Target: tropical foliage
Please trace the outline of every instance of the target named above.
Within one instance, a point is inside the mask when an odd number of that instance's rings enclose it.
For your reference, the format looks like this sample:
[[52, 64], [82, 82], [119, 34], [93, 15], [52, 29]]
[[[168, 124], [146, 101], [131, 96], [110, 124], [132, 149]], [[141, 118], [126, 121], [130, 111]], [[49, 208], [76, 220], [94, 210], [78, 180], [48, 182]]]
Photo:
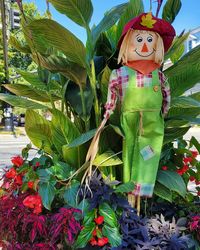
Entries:
[[[112, 247], [118, 249], [124, 249], [131, 244], [140, 249], [162, 245], [163, 249], [177, 243], [178, 250], [187, 246], [187, 240], [177, 228], [176, 235], [166, 235], [166, 231], [161, 231], [154, 242], [155, 230], [161, 227], [159, 223], [166, 223], [161, 216], [158, 222], [155, 226], [153, 221], [147, 222], [140, 221], [135, 212], [130, 208], [126, 199], [126, 194], [133, 189], [133, 183], [120, 184], [115, 180], [122, 181], [122, 168], [121, 151], [123, 135], [119, 121], [120, 112], [119, 108], [111, 117], [101, 136], [98, 154], [93, 163], [95, 171], [102, 173], [100, 179], [94, 176], [94, 182], [89, 183], [80, 183], [89, 164], [85, 160], [89, 143], [101, 121], [106, 100], [108, 83], [111, 70], [119, 66], [116, 61], [118, 52], [116, 46], [124, 25], [130, 19], [144, 11], [142, 0], [132, 0], [114, 7], [106, 13], [101, 21], [91, 29], [90, 22], [93, 12], [92, 2], [88, 0], [48, 0], [60, 12], [85, 29], [87, 37], [86, 45], [66, 28], [50, 18], [36, 19], [25, 14], [20, 4], [20, 8], [23, 14], [21, 22], [22, 30], [26, 41], [22, 43], [16, 36], [11, 36], [10, 43], [21, 52], [29, 54], [38, 66], [36, 73], [15, 69], [26, 82], [9, 84], [3, 86], [15, 95], [0, 93], [0, 99], [14, 106], [27, 108], [25, 126], [26, 132], [32, 142], [39, 150], [39, 156], [28, 162], [28, 152], [31, 148], [30, 144], [22, 151], [23, 163], [19, 168], [14, 167], [6, 173], [3, 189], [7, 193], [13, 187], [10, 194], [11, 204], [15, 202], [13, 194], [17, 191], [20, 200], [18, 205], [28, 207], [27, 214], [33, 209], [32, 214], [37, 214], [44, 205], [43, 213], [47, 216], [43, 224], [48, 225], [52, 219], [62, 222], [57, 228], [52, 225], [55, 236], [49, 235], [46, 239], [52, 238], [51, 247], [60, 244], [65, 247], [69, 242], [74, 243], [73, 247], [84, 247], [88, 243], [109, 249]], [[191, 209], [189, 203], [198, 201], [200, 174], [200, 164], [196, 158], [200, 151], [200, 146], [194, 137], [189, 143], [181, 139], [191, 126], [199, 124], [200, 106], [200, 95], [198, 93], [185, 97], [184, 92], [194, 86], [200, 79], [200, 68], [197, 62], [200, 52], [199, 46], [182, 56], [184, 43], [189, 33], [181, 33], [174, 41], [170, 49], [166, 55], [165, 60], [171, 59], [173, 65], [163, 71], [171, 84], [172, 100], [171, 107], [168, 115], [165, 119], [165, 137], [158, 175], [153, 199], [149, 202], [143, 201], [142, 206], [145, 215], [150, 217], [150, 207], [164, 201]], [[166, 0], [161, 17], [172, 23], [181, 8], [181, 0]], [[73, 230], [69, 221], [69, 227], [65, 228], [69, 238], [61, 237], [64, 220], [70, 214], [72, 219], [77, 221], [77, 229], [80, 222], [83, 227], [77, 238], [78, 231]], [[52, 117], [51, 122], [39, 114], [38, 110], [49, 110]], [[32, 244], [36, 238], [32, 235], [42, 234], [43, 226], [30, 232]], [[196, 190], [194, 194], [186, 190], [189, 181], [195, 182]], [[38, 249], [40, 243], [44, 250], [47, 244], [40, 239], [32, 249]], [[111, 179], [111, 184], [106, 185], [101, 177]], [[132, 238], [128, 239], [129, 232], [127, 228], [131, 228]], [[51, 213], [59, 213], [58, 217], [54, 217]], [[137, 221], [138, 225], [133, 225], [132, 219]], [[161, 241], [162, 237], [166, 237], [165, 242]], [[22, 244], [29, 244], [24, 239]], [[178, 147], [173, 145], [176, 140]], [[198, 211], [193, 211], [196, 217]], [[159, 5], [164, 1], [158, 1]], [[30, 195], [29, 199], [22, 203]], [[189, 216], [188, 212], [183, 216]], [[18, 230], [24, 230], [25, 226]], [[37, 161], [40, 167], [36, 166]], [[168, 222], [167, 227], [171, 227]]]

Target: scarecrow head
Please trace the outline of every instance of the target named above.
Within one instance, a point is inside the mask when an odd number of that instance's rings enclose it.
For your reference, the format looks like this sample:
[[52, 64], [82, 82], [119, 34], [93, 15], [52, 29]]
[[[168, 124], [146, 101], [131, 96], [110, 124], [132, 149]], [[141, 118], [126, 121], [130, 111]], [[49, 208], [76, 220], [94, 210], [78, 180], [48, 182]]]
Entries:
[[175, 31], [171, 24], [166, 21], [153, 16], [151, 13], [144, 13], [139, 16], [134, 18], [127, 23], [124, 28], [120, 39], [118, 43], [118, 47], [120, 48], [118, 59], [118, 63], [122, 62], [124, 64], [134, 61], [147, 61], [152, 62], [158, 64], [158, 68], [162, 64], [164, 56], [164, 52], [168, 50], [172, 43], [173, 39], [175, 35]]

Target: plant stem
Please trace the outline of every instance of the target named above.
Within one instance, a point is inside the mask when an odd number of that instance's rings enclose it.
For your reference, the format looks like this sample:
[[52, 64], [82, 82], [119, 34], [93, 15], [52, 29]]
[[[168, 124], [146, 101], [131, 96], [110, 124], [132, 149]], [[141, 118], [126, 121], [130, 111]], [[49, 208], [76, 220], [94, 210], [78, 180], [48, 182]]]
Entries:
[[87, 114], [86, 109], [85, 98], [83, 88], [81, 85], [79, 85], [80, 89], [81, 100], [83, 113], [83, 116], [85, 124], [85, 130], [88, 131], [89, 129], [89, 121], [87, 119]]
[[100, 123], [100, 111], [99, 106], [98, 99], [96, 91], [96, 80], [95, 69], [94, 60], [91, 60], [91, 71], [89, 75], [90, 82], [92, 90], [94, 97], [94, 106], [95, 114], [96, 126], [98, 127]]

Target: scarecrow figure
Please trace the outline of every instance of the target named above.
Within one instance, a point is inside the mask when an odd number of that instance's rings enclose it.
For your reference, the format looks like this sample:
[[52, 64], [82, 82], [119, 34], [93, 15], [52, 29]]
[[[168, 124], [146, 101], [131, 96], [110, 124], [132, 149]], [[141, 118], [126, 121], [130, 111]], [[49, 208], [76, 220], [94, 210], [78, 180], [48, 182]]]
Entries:
[[165, 77], [159, 69], [164, 60], [164, 53], [168, 50], [171, 45], [175, 35], [175, 31], [171, 24], [154, 16], [150, 13], [144, 13], [139, 16], [134, 18], [127, 23], [124, 28], [120, 39], [118, 43], [119, 50], [118, 63], [122, 63], [123, 66], [118, 69], [113, 70], [110, 77], [107, 102], [105, 106], [106, 110], [102, 123], [97, 131], [87, 155], [87, 159], [93, 160], [97, 151], [100, 133], [106, 122], [115, 109], [117, 98], [119, 98], [121, 105], [121, 126], [125, 136], [123, 144], [123, 179], [125, 183], [131, 180], [135, 183], [135, 188], [129, 196], [129, 200], [135, 207], [135, 197], [137, 197], [137, 206], [139, 210], [140, 196], [148, 197], [152, 196], [155, 183], [163, 140], [164, 130], [164, 115], [168, 112], [170, 100], [170, 89]]

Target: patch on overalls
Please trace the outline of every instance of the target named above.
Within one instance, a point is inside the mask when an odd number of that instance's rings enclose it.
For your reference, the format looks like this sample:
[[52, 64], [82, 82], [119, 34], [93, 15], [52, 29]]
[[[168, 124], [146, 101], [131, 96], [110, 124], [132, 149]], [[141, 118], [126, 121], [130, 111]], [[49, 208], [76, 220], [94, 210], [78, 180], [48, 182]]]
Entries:
[[152, 148], [148, 145], [149, 146], [145, 146], [141, 151], [140, 149], [140, 153], [145, 161], [152, 158], [155, 154]]

